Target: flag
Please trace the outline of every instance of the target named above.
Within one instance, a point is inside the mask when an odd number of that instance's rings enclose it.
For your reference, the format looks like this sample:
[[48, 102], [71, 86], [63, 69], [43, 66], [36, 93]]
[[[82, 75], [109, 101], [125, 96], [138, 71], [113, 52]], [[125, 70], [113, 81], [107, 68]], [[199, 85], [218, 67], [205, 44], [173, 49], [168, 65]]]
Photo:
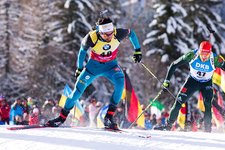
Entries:
[[219, 91], [217, 91], [218, 103], [219, 106], [223, 108], [224, 108], [223, 100], [222, 96]]
[[61, 96], [59, 103], [59, 106], [63, 108], [64, 108], [64, 106], [66, 102], [67, 99], [72, 91], [70, 87], [69, 87], [67, 83], [64, 88], [63, 93]]
[[224, 93], [225, 91], [225, 71], [224, 71], [221, 69], [220, 68], [216, 68], [215, 72], [214, 70], [213, 78], [212, 79], [213, 83], [218, 84], [216, 85], [220, 86], [220, 87]]
[[185, 102], [183, 105], [182, 103], [182, 106], [179, 112], [178, 119], [177, 117], [177, 122], [182, 129], [186, 128], [185, 127], [186, 117], [187, 111], [187, 107]]
[[[151, 108], [151, 114], [155, 114], [156, 115], [156, 119], [157, 119], [161, 118], [161, 114], [164, 109], [164, 105], [157, 100], [156, 100], [152, 103]], [[151, 103], [151, 100], [148, 102]]]
[[80, 120], [81, 116], [84, 114], [84, 110], [79, 101], [75, 101], [75, 105], [71, 111], [69, 111], [73, 113], [75, 118], [79, 120]]
[[[223, 127], [223, 124], [224, 120], [222, 114], [220, 114], [220, 113], [216, 107], [214, 106], [212, 107], [213, 115], [213, 119], [214, 119], [216, 124], [218, 128], [221, 127]], [[217, 101], [219, 106], [223, 108], [224, 108], [223, 104], [223, 100], [222, 96], [218, 90], [215, 94], [217, 94], [218, 100]]]
[[103, 128], [104, 126], [104, 118], [106, 114], [108, 109], [108, 105], [106, 106], [105, 106], [101, 108], [97, 117], [97, 128]]
[[213, 115], [212, 115], [214, 120], [215, 120], [216, 125], [218, 128], [222, 126], [223, 126], [224, 119], [223, 118], [223, 117], [216, 108], [217, 107], [212, 106]]
[[[75, 106], [73, 108], [70, 112], [75, 115], [74, 116], [74, 117], [79, 120], [82, 115], [84, 114], [84, 110], [79, 101], [77, 99], [75, 102]], [[63, 93], [61, 96], [59, 103], [59, 106], [63, 108], [64, 108], [66, 101], [69, 96], [72, 92], [71, 88], [67, 85], [69, 84], [66, 84], [64, 88]]]
[[202, 93], [200, 91], [197, 105], [197, 108], [203, 112], [205, 112], [205, 106], [204, 105]]
[[[140, 105], [140, 103], [137, 97], [133, 88], [130, 80], [126, 71], [124, 71], [125, 79], [125, 87], [122, 95], [122, 99], [125, 99], [126, 103], [126, 110], [125, 108], [126, 113], [126, 117], [129, 122], [134, 122], [138, 116], [142, 113], [142, 109]], [[137, 121], [137, 123], [139, 126], [144, 128], [144, 121], [145, 119], [143, 114]]]

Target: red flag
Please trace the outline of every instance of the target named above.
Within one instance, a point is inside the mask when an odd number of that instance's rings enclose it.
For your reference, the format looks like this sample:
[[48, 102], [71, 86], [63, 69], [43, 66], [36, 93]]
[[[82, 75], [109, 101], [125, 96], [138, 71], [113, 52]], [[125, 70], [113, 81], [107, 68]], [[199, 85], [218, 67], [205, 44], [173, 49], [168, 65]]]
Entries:
[[[133, 88], [130, 80], [126, 72], [124, 70], [125, 78], [125, 87], [122, 98], [126, 100], [126, 116], [129, 122], [131, 122], [135, 121], [136, 118], [140, 115], [142, 111], [139, 100], [138, 99]], [[144, 115], [143, 115], [137, 120], [137, 124], [142, 127], [144, 127]]]
[[[219, 112], [216, 107], [213, 106], [212, 109], [213, 113], [213, 117], [215, 120], [215, 122], [217, 126], [218, 127], [222, 126], [224, 121], [223, 117]], [[223, 100], [221, 95], [219, 91], [217, 91], [217, 93], [218, 101], [217, 101], [219, 106], [223, 108]]]
[[214, 106], [212, 107], [213, 113], [213, 117], [215, 120], [216, 124], [218, 127], [222, 125], [224, 120], [223, 117], [215, 107]]
[[218, 105], [222, 107], [223, 108], [224, 108], [222, 95], [221, 95], [219, 91], [217, 91], [218, 103]]

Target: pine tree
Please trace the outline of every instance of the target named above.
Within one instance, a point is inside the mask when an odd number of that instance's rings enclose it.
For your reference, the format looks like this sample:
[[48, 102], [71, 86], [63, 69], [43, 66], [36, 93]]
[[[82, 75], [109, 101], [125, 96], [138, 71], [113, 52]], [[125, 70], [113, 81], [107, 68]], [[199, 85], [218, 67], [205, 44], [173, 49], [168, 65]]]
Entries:
[[[192, 32], [192, 28], [184, 22], [184, 18], [188, 15], [186, 10], [177, 2], [173, 2], [165, 0], [161, 0], [153, 6], [156, 13], [154, 14], [153, 19], [149, 25], [151, 31], [147, 35], [146, 41], [145, 39], [143, 43], [147, 48], [146, 57], [152, 61], [145, 64], [155, 70], [153, 71], [162, 82], [163, 82], [167, 70], [167, 66], [171, 63], [171, 61], [176, 59], [182, 54], [190, 50], [190, 48], [193, 44], [190, 38]], [[186, 75], [186, 73], [184, 73], [178, 69], [177, 71], [180, 73], [179, 76], [176, 76], [176, 81], [174, 77], [171, 79], [172, 85], [181, 82]], [[161, 84], [153, 80], [153, 86], [157, 89], [161, 88]], [[175, 86], [175, 92], [179, 91], [179, 86]], [[160, 65], [160, 69], [156, 66]]]
[[156, 13], [155, 13], [153, 21], [149, 24], [150, 29], [151, 29], [149, 33], [147, 34], [147, 38], [144, 42], [143, 44], [146, 45], [150, 45], [150, 50], [145, 54], [148, 56], [154, 53], [158, 53], [163, 56], [162, 57], [161, 62], [167, 62], [170, 58], [174, 59], [178, 56], [188, 51], [190, 46], [192, 46], [191, 40], [190, 42], [188, 38], [189, 36], [190, 38], [190, 34], [192, 31], [191, 27], [183, 21], [186, 16], [187, 16], [187, 12], [180, 4], [176, 2], [172, 2], [164, 0], [162, 0], [158, 3], [157, 3], [153, 6], [155, 9]]
[[[98, 11], [109, 5], [113, 7], [108, 7], [110, 12], [114, 11], [114, 4], [117, 5], [116, 1], [94, 1], [94, 2], [86, 0], [78, 1], [69, 0], [65, 1], [44, 0], [34, 1], [23, 0], [25, 1], [14, 0], [10, 1], [0, 1], [1, 11], [0, 19], [1, 18], [0, 35], [2, 38], [0, 47], [1, 67], [1, 71], [0, 75], [1, 79], [1, 86], [0, 91], [1, 93], [15, 97], [26, 96], [31, 96], [39, 98], [50, 97], [54, 97], [58, 95], [67, 82], [72, 87], [74, 84], [74, 72], [76, 68], [76, 56], [78, 52], [82, 38], [92, 27], [97, 18]], [[115, 18], [119, 16], [114, 15]]]
[[9, 16], [8, 11], [9, 3], [5, 0], [6, 1], [1, 1], [0, 4], [0, 22], [0, 61], [1, 59], [0, 64], [0, 79], [3, 80], [6, 75], [7, 69], [7, 55], [9, 54], [8, 50], [9, 45], [7, 44], [9, 39], [8, 40], [10, 32], [9, 34], [8, 29], [9, 25], [8, 22]]
[[[185, 19], [185, 23], [186, 21], [192, 28], [193, 29], [192, 36], [197, 44], [204, 40], [210, 40], [213, 45], [214, 49], [212, 50], [218, 54], [225, 54], [225, 39], [223, 35], [225, 32], [225, 25], [222, 21], [222, 18], [217, 13], [212, 10], [212, 7], [214, 7], [217, 5], [222, 3], [222, 1], [220, 0], [206, 0], [200, 1], [202, 0], [198, 0], [196, 1], [190, 1], [188, 2], [184, 1], [183, 4], [184, 8], [187, 10], [188, 14]], [[211, 38], [209, 37], [210, 35], [209, 30], [207, 29], [207, 25], [208, 26], [214, 30], [215, 32]]]
[[[8, 1], [5, 5], [6, 13], [4, 14], [6, 23], [6, 29], [4, 30], [7, 34], [6, 35], [6, 42], [2, 45], [6, 45], [5, 49], [6, 55], [7, 60], [5, 66], [5, 75], [3, 80], [1, 80], [1, 90], [5, 95], [9, 95], [15, 97], [19, 96], [23, 96], [29, 88], [29, 82], [28, 78], [29, 72], [33, 66], [28, 64], [33, 61], [37, 53], [36, 48], [38, 44], [38, 35], [39, 33], [29, 27], [35, 24], [37, 20], [31, 20], [32, 13], [36, 14], [34, 10], [31, 14], [30, 11], [31, 11], [29, 6], [33, 3], [32, 2], [28, 2], [22, 1], [19, 5], [17, 0]], [[32, 21], [32, 25], [30, 25]]]
[[[154, 19], [149, 25], [150, 31], [147, 35], [147, 37], [143, 44], [147, 46], [149, 50], [146, 54], [147, 58], [157, 57], [161, 56], [161, 61], [165, 68], [174, 60], [183, 54], [193, 49], [197, 49], [200, 42], [204, 40], [208, 40], [209, 32], [206, 25], [208, 25], [216, 32], [214, 37], [212, 37], [211, 41], [217, 53], [223, 53], [224, 47], [224, 39], [221, 33], [224, 33], [224, 25], [220, 16], [218, 15], [209, 8], [209, 6], [219, 4], [220, 1], [204, 0], [206, 1], [196, 1], [174, 0], [169, 1], [165, 0], [161, 0], [154, 5], [155, 11]], [[177, 93], [180, 87], [187, 75], [187, 68], [181, 70], [180, 67], [175, 74], [171, 79], [172, 85], [176, 85], [174, 93]], [[164, 71], [159, 72], [159, 76], [164, 75], [163, 80], [166, 73], [166, 69], [159, 69]]]

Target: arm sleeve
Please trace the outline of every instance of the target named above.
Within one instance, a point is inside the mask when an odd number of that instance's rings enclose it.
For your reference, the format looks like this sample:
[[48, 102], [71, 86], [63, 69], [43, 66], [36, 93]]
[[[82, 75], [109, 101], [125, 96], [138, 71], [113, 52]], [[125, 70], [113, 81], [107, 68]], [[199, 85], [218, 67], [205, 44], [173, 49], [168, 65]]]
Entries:
[[135, 50], [138, 49], [140, 49], [140, 45], [137, 37], [135, 32], [133, 30], [127, 29], [123, 29], [119, 28], [121, 29], [116, 29], [116, 38], [120, 41], [122, 41], [124, 38], [129, 37], [129, 39], [131, 42]]
[[136, 35], [136, 33], [132, 30], [131, 30], [129, 35], [129, 39], [131, 42], [135, 50], [140, 49], [140, 46], [138, 38]]
[[129, 29], [125, 29], [120, 28], [116, 29], [116, 35], [115, 35], [118, 40], [121, 41], [126, 38], [127, 38], [130, 32], [130, 30]]
[[94, 45], [94, 43], [93, 43], [89, 34], [87, 34], [83, 39], [81, 45], [78, 55], [77, 64], [77, 68], [82, 69], [83, 69], [83, 63], [85, 59], [87, 53], [87, 49], [88, 51], [89, 47], [93, 47]]
[[77, 62], [77, 68], [79, 69], [83, 69], [83, 63], [85, 59], [87, 53], [87, 49], [86, 51], [83, 46], [81, 46], [79, 52]]
[[171, 64], [167, 72], [167, 74], [165, 80], [168, 80], [168, 82], [171, 78], [177, 67], [181, 66], [181, 65], [189, 63], [194, 57], [194, 52], [192, 51], [188, 53], [178, 58], [178, 59], [171, 63]]

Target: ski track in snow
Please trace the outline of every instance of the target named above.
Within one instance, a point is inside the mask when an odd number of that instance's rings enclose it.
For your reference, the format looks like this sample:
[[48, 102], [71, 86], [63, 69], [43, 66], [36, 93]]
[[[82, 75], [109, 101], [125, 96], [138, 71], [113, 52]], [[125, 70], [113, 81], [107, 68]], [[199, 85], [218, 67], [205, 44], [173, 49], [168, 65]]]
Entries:
[[[225, 150], [225, 133], [214, 133], [192, 132], [159, 131], [145, 130], [130, 129], [126, 129], [127, 133], [118, 133], [85, 127], [67, 128], [49, 128], [29, 129], [12, 131], [5, 129], [10, 126], [0, 126], [0, 150], [15, 150], [15, 148], [19, 150], [85, 150], [149, 150], [176, 150], [180, 149], [185, 150]], [[151, 138], [141, 138], [137, 135], [151, 135]]]

